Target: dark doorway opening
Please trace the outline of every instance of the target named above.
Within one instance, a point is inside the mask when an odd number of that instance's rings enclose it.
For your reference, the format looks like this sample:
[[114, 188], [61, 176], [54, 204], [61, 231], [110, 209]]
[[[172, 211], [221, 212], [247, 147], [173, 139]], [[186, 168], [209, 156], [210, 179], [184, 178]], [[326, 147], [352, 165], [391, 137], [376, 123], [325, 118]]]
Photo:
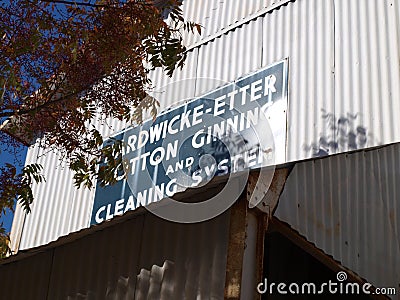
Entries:
[[[348, 288], [348, 293], [346, 293], [346, 285], [350, 280], [343, 281], [342, 286], [343, 293], [340, 293], [340, 281], [337, 280], [337, 273], [332, 270], [320, 261], [298, 246], [282, 233], [274, 230], [272, 225], [272, 231], [267, 232], [264, 247], [264, 264], [263, 273], [264, 283], [267, 278], [267, 284], [260, 287], [264, 288], [267, 287], [267, 291], [263, 294], [262, 299], [274, 300], [277, 299], [336, 299], [371, 299], [371, 297], [362, 293], [362, 285], [359, 283], [359, 294], [355, 294], [357, 289], [355, 287], [353, 294], [349, 294], [354, 290], [350, 285]], [[329, 281], [336, 283], [337, 291], [335, 294], [329, 292]], [[288, 294], [281, 294], [278, 290], [278, 283], [285, 283], [281, 287], [281, 291], [286, 291]], [[312, 284], [316, 284], [314, 293]], [[304, 291], [302, 292], [304, 282]], [[332, 289], [336, 286], [333, 284]], [[292, 286], [289, 291], [290, 284]]]

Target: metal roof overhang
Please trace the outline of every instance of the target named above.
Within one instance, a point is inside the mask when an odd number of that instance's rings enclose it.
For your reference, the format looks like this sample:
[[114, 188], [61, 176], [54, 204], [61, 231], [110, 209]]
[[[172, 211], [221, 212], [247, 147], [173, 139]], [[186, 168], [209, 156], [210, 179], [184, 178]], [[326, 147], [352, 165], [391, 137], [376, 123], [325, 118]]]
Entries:
[[[19, 251], [18, 253], [0, 261], [0, 265], [17, 261], [51, 248], [57, 247], [75, 240], [91, 235], [98, 231], [100, 231], [131, 219], [143, 214], [150, 213], [145, 208], [139, 207], [138, 209], [128, 212], [123, 215], [114, 217], [114, 218], [97, 225], [93, 225], [88, 228], [83, 229], [77, 232], [71, 233], [56, 240], [48, 244], [26, 250]], [[286, 179], [296, 164], [318, 161], [327, 162], [329, 158], [340, 156], [346, 156], [355, 153], [377, 151], [382, 148], [388, 147], [391, 145], [400, 145], [400, 143], [393, 143], [391, 144], [365, 149], [350, 151], [352, 152], [341, 153], [323, 157], [316, 157], [294, 162], [289, 162], [275, 166], [274, 170], [286, 170], [283, 176], [284, 180], [280, 179], [280, 188], [277, 195], [279, 197], [284, 187]], [[229, 174], [227, 175], [214, 177], [208, 184], [200, 188], [189, 188], [183, 192], [177, 193], [173, 198], [178, 201], [188, 202], [196, 196], [202, 197], [202, 196], [206, 190], [208, 195], [212, 190], [217, 191], [222, 188], [229, 178]], [[259, 169], [254, 169], [250, 171], [250, 180], [252, 176], [256, 179], [260, 171]], [[231, 175], [238, 180], [247, 180], [247, 178], [242, 178], [243, 174], [240, 172], [235, 174]], [[276, 205], [269, 210], [271, 218], [276, 208], [279, 204], [276, 201]], [[257, 209], [265, 214], [262, 208], [262, 202]], [[264, 196], [269, 197], [264, 192]]]

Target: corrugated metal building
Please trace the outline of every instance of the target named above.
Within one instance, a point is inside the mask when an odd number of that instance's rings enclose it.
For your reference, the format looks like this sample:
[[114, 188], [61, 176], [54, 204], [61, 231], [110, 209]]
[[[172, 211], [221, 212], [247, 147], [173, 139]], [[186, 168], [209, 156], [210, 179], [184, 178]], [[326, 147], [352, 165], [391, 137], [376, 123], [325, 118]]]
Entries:
[[[286, 137], [283, 159], [276, 162], [279, 170], [290, 171], [290, 175], [275, 176], [264, 207], [249, 209], [239, 204], [214, 220], [202, 224], [184, 225], [165, 223], [147, 213], [135, 212], [104, 225], [89, 227], [95, 192], [73, 188], [71, 171], [57, 160], [57, 153], [45, 152], [36, 144], [29, 149], [26, 163], [37, 162], [45, 167], [46, 184], [34, 187], [35, 200], [31, 214], [26, 215], [17, 207], [11, 234], [12, 249], [21, 253], [4, 262], [0, 272], [10, 272], [10, 279], [40, 264], [41, 283], [33, 283], [33, 274], [26, 274], [26, 282], [32, 282], [32, 294], [38, 293], [36, 299], [59, 299], [144, 298], [161, 299], [165, 296], [175, 299], [218, 299], [241, 294], [244, 300], [256, 295], [255, 284], [279, 267], [271, 262], [271, 269], [266, 265], [275, 246], [288, 247], [275, 233], [288, 239], [325, 266], [334, 271], [345, 270], [354, 282], [368, 282], [377, 287], [395, 287], [400, 295], [400, 200], [399, 183], [400, 128], [398, 121], [400, 110], [400, 0], [304, 0], [282, 1], [184, 0], [183, 7], [186, 18], [204, 25], [203, 35], [185, 35], [188, 54], [186, 65], [170, 79], [158, 69], [150, 75], [155, 87], [154, 96], [160, 101], [162, 109], [201, 95], [283, 59], [288, 59], [288, 101]], [[111, 126], [97, 124], [105, 136], [110, 136], [127, 126], [111, 120]], [[82, 265], [82, 274], [70, 268], [75, 264]], [[235, 229], [244, 234], [240, 241], [234, 238]], [[15, 286], [15, 293], [26, 293]], [[238, 203], [248, 201], [244, 195]], [[124, 235], [132, 237], [128, 240], [120, 239]], [[102, 268], [110, 270], [107, 275], [102, 272]], [[64, 236], [59, 241], [43, 246]]]

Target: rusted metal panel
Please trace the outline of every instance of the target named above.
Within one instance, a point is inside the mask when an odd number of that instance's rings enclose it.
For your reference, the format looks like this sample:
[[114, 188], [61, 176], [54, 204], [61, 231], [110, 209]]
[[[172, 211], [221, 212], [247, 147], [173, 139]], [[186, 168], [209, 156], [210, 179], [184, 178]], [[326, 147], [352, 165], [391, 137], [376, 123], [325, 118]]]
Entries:
[[400, 212], [400, 143], [376, 149], [332, 156], [321, 159], [297, 163], [289, 176], [279, 202], [275, 215], [279, 219], [287, 223], [309, 241], [339, 262], [344, 266], [364, 278], [377, 287], [394, 287], [398, 289], [400, 285]]
[[270, 217], [272, 216], [272, 213], [278, 203], [279, 197], [284, 187], [289, 172], [289, 168], [278, 168], [280, 169], [270, 168], [271, 169], [265, 168], [267, 169], [262, 169], [258, 172], [251, 172], [251, 173], [248, 179], [247, 192], [247, 199], [251, 208], [255, 206]]

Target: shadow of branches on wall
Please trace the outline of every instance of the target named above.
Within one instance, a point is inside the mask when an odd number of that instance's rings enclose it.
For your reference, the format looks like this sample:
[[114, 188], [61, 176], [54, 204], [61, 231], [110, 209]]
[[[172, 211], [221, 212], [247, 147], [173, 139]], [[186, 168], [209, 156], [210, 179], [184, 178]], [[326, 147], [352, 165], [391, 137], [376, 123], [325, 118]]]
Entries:
[[375, 143], [373, 135], [369, 132], [366, 127], [359, 125], [361, 121], [359, 113], [346, 113], [345, 115], [341, 115], [337, 117], [334, 113], [330, 113], [322, 109], [322, 114], [321, 116], [323, 120], [327, 125], [327, 129], [326, 134], [321, 134], [318, 141], [304, 146], [304, 150], [313, 157], [322, 157], [331, 154], [360, 149], [377, 144]]

